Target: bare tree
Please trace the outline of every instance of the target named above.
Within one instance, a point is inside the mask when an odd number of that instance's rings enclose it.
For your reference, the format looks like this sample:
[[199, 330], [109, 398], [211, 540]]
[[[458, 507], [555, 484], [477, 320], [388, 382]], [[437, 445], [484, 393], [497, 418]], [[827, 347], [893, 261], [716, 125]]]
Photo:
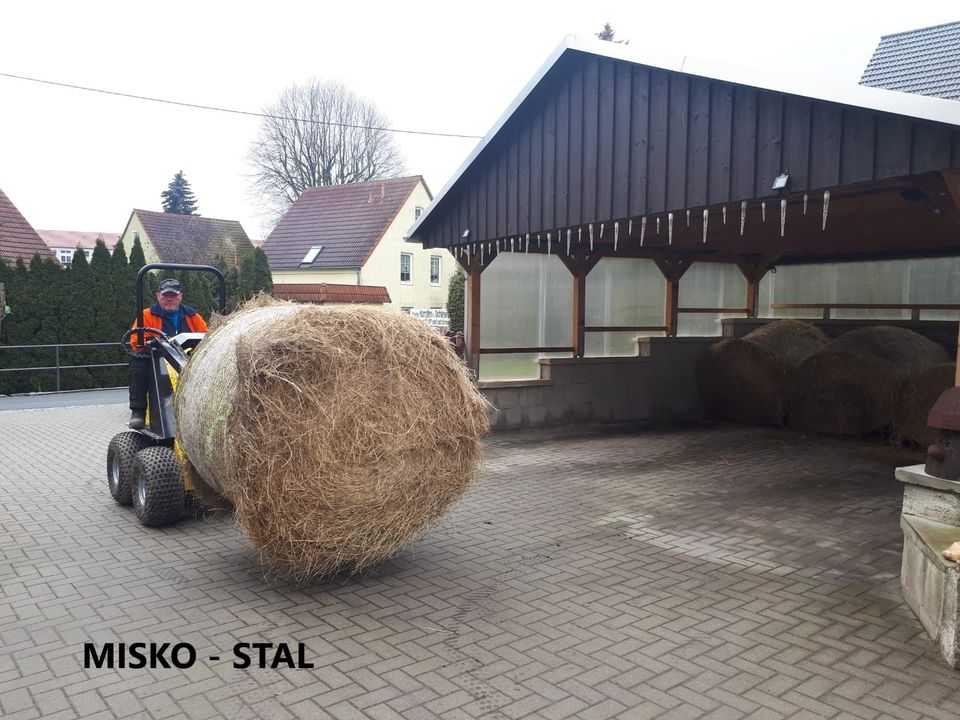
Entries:
[[404, 160], [389, 131], [387, 118], [370, 102], [359, 97], [340, 82], [312, 80], [303, 85], [295, 84], [287, 88], [275, 103], [266, 108], [259, 133], [250, 150], [249, 159], [255, 170], [253, 178], [254, 191], [269, 212], [280, 215], [307, 188], [394, 177], [404, 173]]

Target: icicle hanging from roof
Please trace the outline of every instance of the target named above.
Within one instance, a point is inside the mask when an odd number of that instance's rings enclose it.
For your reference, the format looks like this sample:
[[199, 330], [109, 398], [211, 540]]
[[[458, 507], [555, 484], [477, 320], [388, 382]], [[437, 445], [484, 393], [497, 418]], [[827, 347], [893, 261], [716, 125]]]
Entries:
[[765, 222], [766, 218], [766, 203], [767, 202], [763, 201], [761, 202], [761, 206], [762, 222], [766, 223]]
[[803, 199], [803, 214], [805, 215], [807, 214], [808, 200], [808, 194], [804, 192]]
[[785, 230], [786, 214], [787, 206], [787, 202], [786, 198], [782, 198], [780, 202], [780, 236], [784, 238]]
[[747, 201], [741, 201], [741, 207], [740, 230], [740, 236], [742, 237], [744, 234], [746, 215]]
[[686, 210], [686, 225], [689, 229], [690, 224], [690, 220], [691, 214], [690, 209]]
[[642, 216], [641, 221], [640, 245], [642, 247], [643, 247], [645, 232], [646, 230], [647, 220], [646, 216]]
[[619, 231], [619, 221], [614, 222], [614, 238], [613, 247], [615, 253], [617, 250]]
[[725, 226], [727, 219], [727, 210], [726, 205], [722, 206], [722, 222]]
[[706, 244], [707, 240], [709, 213], [709, 209], [703, 209], [703, 219], [702, 240], [703, 244]]
[[824, 231], [827, 223], [828, 212], [831, 193], [830, 194], [830, 190], [824, 191], [823, 200], [822, 228]]
[[672, 246], [673, 225], [674, 217], [672, 212], [668, 214], [668, 244]]
[[547, 234], [547, 254], [551, 254], [552, 236], [552, 235], [549, 231]]
[[594, 240], [594, 226], [591, 222], [588, 227], [589, 233], [589, 243], [590, 251], [593, 252]]

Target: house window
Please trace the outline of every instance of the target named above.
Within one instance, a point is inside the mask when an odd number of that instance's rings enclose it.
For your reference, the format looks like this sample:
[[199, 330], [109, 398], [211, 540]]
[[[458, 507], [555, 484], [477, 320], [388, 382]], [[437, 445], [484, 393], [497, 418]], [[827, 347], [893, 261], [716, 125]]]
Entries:
[[73, 258], [74, 250], [58, 249], [57, 254], [58, 259], [62, 264], [67, 265], [71, 264]]
[[411, 284], [412, 282], [412, 262], [413, 258], [412, 254], [406, 253], [401, 253], [400, 258], [400, 283]]
[[423, 207], [415, 207], [415, 220], [418, 219], [421, 215], [423, 211]]
[[440, 285], [441, 271], [441, 260], [440, 256], [430, 256], [430, 284], [436, 286]]

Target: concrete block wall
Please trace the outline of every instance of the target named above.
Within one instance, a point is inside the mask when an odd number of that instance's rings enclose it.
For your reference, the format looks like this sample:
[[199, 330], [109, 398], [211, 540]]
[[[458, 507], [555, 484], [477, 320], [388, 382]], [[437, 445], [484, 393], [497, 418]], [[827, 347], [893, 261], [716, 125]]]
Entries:
[[495, 408], [490, 414], [491, 428], [502, 429], [580, 423], [698, 419], [702, 417], [694, 370], [698, 356], [719, 338], [706, 338], [640, 338], [637, 357], [583, 358], [547, 358], [540, 360], [542, 378], [530, 381], [482, 382], [478, 386]]

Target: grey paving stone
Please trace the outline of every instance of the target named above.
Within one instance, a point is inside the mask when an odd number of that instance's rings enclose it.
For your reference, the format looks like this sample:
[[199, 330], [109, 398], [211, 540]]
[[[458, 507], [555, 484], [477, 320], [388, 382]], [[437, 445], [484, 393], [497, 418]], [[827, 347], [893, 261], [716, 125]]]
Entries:
[[[739, 427], [695, 428], [670, 431], [569, 430], [504, 434], [487, 439], [485, 466], [474, 488], [418, 541], [369, 577], [302, 586], [268, 582], [229, 518], [190, 520], [160, 531], [140, 527], [129, 510], [112, 504], [104, 480], [106, 444], [127, 418], [119, 404], [0, 411], [0, 698], [5, 717], [287, 718], [292, 717], [451, 718], [712, 718], [954, 718], [960, 710], [960, 676], [939, 664], [898, 592], [900, 487], [892, 470], [917, 458], [881, 446]], [[192, 642], [200, 659], [192, 669], [102, 670], [83, 668], [83, 642]], [[305, 642], [313, 670], [232, 669], [230, 648], [236, 641]]]

